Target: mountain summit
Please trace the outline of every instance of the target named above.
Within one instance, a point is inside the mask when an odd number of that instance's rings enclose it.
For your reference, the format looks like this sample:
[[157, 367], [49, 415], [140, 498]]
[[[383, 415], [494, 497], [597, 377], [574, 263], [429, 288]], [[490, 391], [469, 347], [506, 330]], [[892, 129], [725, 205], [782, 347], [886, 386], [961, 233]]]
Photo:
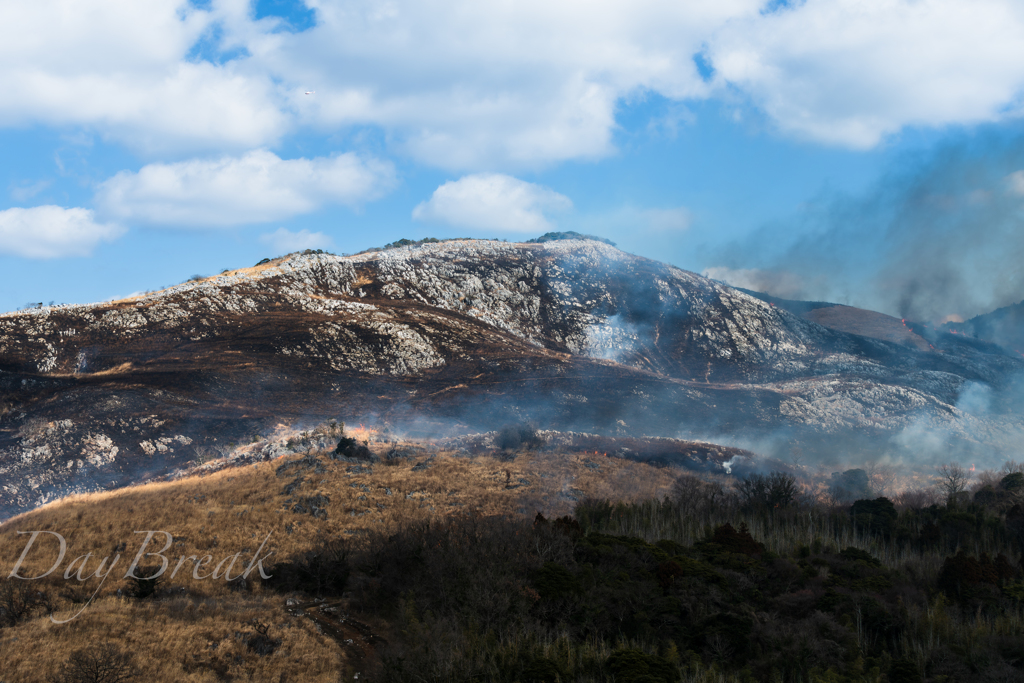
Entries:
[[944, 449], [995, 458], [1019, 436], [1020, 414], [1007, 403], [1024, 362], [999, 348], [952, 338], [929, 348], [826, 327], [774, 304], [709, 279], [590, 240], [563, 240], [529, 244], [462, 240], [394, 248], [350, 257], [305, 252], [118, 302], [47, 307], [0, 316], [0, 482], [9, 514], [71, 491], [133, 483], [264, 433], [279, 423], [371, 416], [397, 427], [415, 422], [483, 431], [527, 419], [542, 427], [612, 434], [728, 438], [775, 448], [798, 442], [803, 451], [833, 456], [870, 447], [875, 455], [943, 457]]

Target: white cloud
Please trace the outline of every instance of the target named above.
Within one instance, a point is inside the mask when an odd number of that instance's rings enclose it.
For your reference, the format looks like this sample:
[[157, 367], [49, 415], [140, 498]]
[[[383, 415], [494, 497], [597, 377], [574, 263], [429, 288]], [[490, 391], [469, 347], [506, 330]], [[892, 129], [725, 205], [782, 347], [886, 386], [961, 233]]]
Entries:
[[[190, 50], [219, 27], [247, 25], [226, 2], [217, 2], [213, 11], [198, 10], [185, 0], [157, 0], [141, 3], [125, 0], [38, 1], [0, 3], [0, 78], [0, 123], [13, 124], [87, 125], [108, 137], [150, 152], [180, 152], [184, 149], [240, 149], [272, 143], [288, 129], [290, 114], [283, 108], [270, 75], [239, 60], [219, 65], [189, 60]], [[230, 34], [218, 46], [222, 48], [234, 47]]]
[[[247, 1], [214, 0], [202, 11], [185, 0], [156, 0], [142, 4], [128, 0], [35, 1], [0, 5], [0, 90], [0, 122], [84, 125], [148, 153], [182, 154], [180, 150], [209, 149], [228, 151], [272, 145], [284, 135], [306, 125], [323, 132], [353, 125], [383, 126], [394, 146], [431, 165], [462, 169], [545, 165], [573, 158], [597, 158], [611, 154], [617, 101], [632, 93], [651, 89], [672, 98], [703, 97], [708, 91], [691, 57], [723, 21], [757, 11], [761, 0], [723, 0], [713, 3], [679, 3], [668, 0], [483, 3], [467, 0], [438, 3], [421, 0], [317, 0], [317, 26], [298, 34], [277, 31], [273, 20], [252, 21]], [[214, 63], [195, 59], [197, 54], [212, 54]]]
[[13, 199], [18, 202], [25, 202], [38, 194], [50, 186], [51, 181], [47, 180], [43, 180], [33, 183], [23, 183], [10, 187], [10, 194]]
[[334, 245], [331, 237], [321, 232], [311, 232], [305, 229], [294, 232], [282, 227], [273, 232], [260, 235], [259, 241], [270, 246], [278, 254], [288, 253], [308, 249], [327, 249]]
[[859, 148], [873, 147], [885, 136], [909, 125], [939, 126], [996, 120], [1014, 112], [1024, 85], [1024, 5], [1013, 0], [807, 0], [794, 7], [735, 20], [710, 40], [708, 52], [720, 84], [729, 84], [750, 96], [782, 129], [810, 139]]
[[712, 3], [680, 3], [670, 0], [524, 1], [513, 3], [484, 3], [468, 0], [435, 3], [424, 0], [358, 4], [344, 0], [326, 0], [317, 4], [319, 25], [308, 33], [282, 37], [279, 49], [260, 54], [279, 74], [300, 71], [317, 93], [316, 98], [302, 98], [296, 89], [295, 104], [303, 121], [329, 127], [354, 123], [375, 123], [388, 127], [405, 150], [428, 164], [454, 169], [529, 167], [580, 158], [599, 158], [612, 153], [616, 106], [621, 98], [650, 89], [672, 98], [704, 97], [709, 91], [691, 59], [713, 32], [730, 18], [757, 12], [762, 0], [724, 0]]
[[108, 214], [122, 220], [186, 227], [220, 227], [275, 221], [314, 211], [327, 203], [355, 206], [380, 197], [395, 184], [394, 169], [390, 163], [348, 153], [326, 158], [283, 160], [267, 150], [256, 150], [239, 157], [227, 157], [211, 160], [199, 159], [169, 164], [158, 163], [145, 166], [136, 173], [123, 171], [101, 184], [97, 194], [97, 204]]
[[553, 228], [545, 213], [565, 211], [573, 207], [570, 199], [550, 189], [501, 174], [482, 173], [466, 176], [456, 181], [449, 181], [437, 188], [429, 200], [418, 205], [412, 213], [414, 219], [448, 224], [453, 226], [471, 229], [532, 233], [549, 231]]
[[72, 256], [87, 256], [100, 241], [112, 241], [124, 233], [123, 228], [112, 224], [97, 223], [91, 210], [80, 208], [66, 209], [58, 206], [49, 205], [30, 208], [12, 208], [0, 211], [0, 251], [22, 257], [43, 259]]
[[[682, 3], [675, 0], [522, 0], [511, 4], [473, 0], [310, 0], [318, 25], [300, 33], [281, 32], [273, 19], [253, 21], [249, 1], [215, 0], [202, 10], [186, 0], [41, 0], [34, 2], [0, 2], [0, 125], [83, 126], [148, 153], [192, 154], [197, 149], [232, 152], [271, 145], [301, 128], [323, 133], [364, 125], [382, 127], [391, 146], [429, 165], [455, 169], [539, 167], [570, 159], [596, 159], [614, 153], [615, 108], [624, 100], [651, 91], [675, 102], [744, 95], [791, 135], [863, 148], [908, 125], [938, 126], [993, 120], [1019, 113], [1024, 78], [1024, 6], [1017, 0], [809, 0], [763, 14], [764, 0], [727, 0]], [[717, 74], [706, 83], [695, 66], [694, 55], [700, 52]], [[675, 115], [651, 124], [671, 134]]]

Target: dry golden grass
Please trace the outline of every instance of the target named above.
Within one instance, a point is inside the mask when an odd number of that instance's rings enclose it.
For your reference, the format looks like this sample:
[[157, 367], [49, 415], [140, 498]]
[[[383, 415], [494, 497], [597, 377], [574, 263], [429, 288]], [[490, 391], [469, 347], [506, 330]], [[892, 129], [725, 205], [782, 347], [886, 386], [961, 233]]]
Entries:
[[[71, 652], [109, 641], [136, 653], [142, 681], [218, 681], [217, 668], [233, 678], [260, 681], [296, 680], [321, 682], [337, 681], [344, 665], [340, 648], [326, 636], [319, 634], [311, 621], [287, 616], [281, 606], [282, 600], [275, 595], [239, 600], [176, 598], [155, 601], [128, 601], [109, 596], [96, 601], [77, 619], [63, 625], [55, 625], [46, 617], [39, 617], [18, 626], [0, 631], [0, 671], [9, 681], [46, 681]], [[242, 638], [254, 632], [248, 624], [254, 617], [271, 624], [270, 635], [283, 641], [273, 654], [260, 657], [249, 652]]]
[[[574, 497], [596, 496], [635, 501], [666, 494], [675, 472], [623, 460], [572, 453], [524, 453], [509, 463], [490, 456], [462, 457], [434, 450], [426, 469], [414, 469], [426, 456], [387, 465], [378, 462], [365, 472], [349, 463], [322, 458], [326, 471], [317, 474], [297, 456], [214, 474], [108, 492], [70, 497], [0, 524], [0, 571], [7, 576], [29, 539], [17, 531], [58, 531], [68, 542], [67, 554], [57, 572], [30, 585], [48, 587], [55, 596], [71, 589], [87, 598], [100, 582], [94, 578], [82, 584], [62, 575], [74, 558], [92, 552], [86, 575], [123, 543], [121, 558], [94, 601], [79, 617], [65, 625], [53, 624], [45, 615], [0, 631], [0, 669], [10, 680], [43, 681], [75, 649], [110, 639], [138, 652], [148, 681], [214, 681], [213, 666], [228, 666], [231, 675], [249, 680], [336, 681], [345, 669], [345, 655], [339, 644], [318, 632], [312, 621], [288, 615], [284, 598], [257, 584], [248, 592], [233, 591], [224, 580], [195, 580], [190, 560], [174, 578], [165, 580], [156, 599], [130, 600], [117, 597], [117, 591], [128, 587], [123, 577], [145, 536], [135, 531], [158, 530], [173, 534], [175, 544], [166, 552], [172, 569], [181, 557], [212, 555], [214, 563], [241, 551], [243, 567], [269, 533], [266, 550], [275, 552], [264, 566], [298, 555], [330, 537], [343, 537], [355, 544], [368, 533], [393, 531], [403, 525], [455, 514], [550, 516], [570, 513]], [[250, 653], [237, 633], [250, 634], [253, 617], [270, 624], [270, 636], [282, 639], [282, 647], [267, 657]], [[20, 570], [22, 577], [46, 572], [56, 557], [57, 540], [42, 534]], [[326, 520], [290, 511], [295, 500], [320, 493], [329, 497]], [[65, 597], [58, 598], [57, 619], [67, 619], [81, 607]], [[289, 495], [282, 490], [301, 477], [302, 481]], [[359, 617], [386, 631], [386, 625], [374, 624], [373, 614]], [[158, 550], [164, 542], [158, 534], [150, 549]], [[294, 462], [281, 476], [277, 469]]]

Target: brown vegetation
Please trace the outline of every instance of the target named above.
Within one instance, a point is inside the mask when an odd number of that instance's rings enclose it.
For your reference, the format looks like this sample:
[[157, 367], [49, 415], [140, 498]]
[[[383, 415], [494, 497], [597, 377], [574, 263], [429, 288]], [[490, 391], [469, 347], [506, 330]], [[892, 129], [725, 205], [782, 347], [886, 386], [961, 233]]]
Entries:
[[[431, 443], [375, 442], [369, 459], [346, 457], [304, 435], [295, 455], [197, 477], [66, 499], [0, 524], [0, 578], [12, 569], [33, 530], [60, 533], [68, 542], [67, 556], [52, 576], [34, 581], [0, 580], [0, 680], [33, 682], [70, 679], [76, 670], [106, 666], [137, 681], [272, 681], [409, 680], [594, 681], [630, 680], [644, 671], [668, 682], [685, 669], [685, 681], [752, 680], [785, 664], [785, 680], [878, 680], [879, 671], [953, 672], [961, 664], [938, 661], [947, 648], [918, 636], [942, 626], [945, 642], [956, 644], [985, 626], [984, 647], [994, 663], [1018, 661], [1009, 643], [1021, 634], [1020, 507], [1024, 478], [1011, 463], [1003, 473], [981, 476], [971, 501], [946, 508], [878, 498], [848, 504], [815, 497], [828, 482], [875, 479], [860, 469], [812, 482], [778, 472], [729, 480], [605, 455], [600, 451], [492, 452], [469, 457]], [[144, 558], [136, 579], [122, 579], [144, 536], [137, 531], [165, 531], [172, 535], [169, 559], [212, 556], [212, 564], [241, 552], [240, 566], [259, 553], [273, 579], [196, 579], [189, 559], [175, 576], [147, 583], [160, 558]], [[52, 565], [57, 540], [42, 533], [18, 572], [30, 578]], [[107, 582], [76, 580], [72, 560], [91, 551], [86, 576], [104, 556], [123, 556]], [[802, 643], [812, 650], [806, 662], [779, 652]]]
[[[173, 545], [166, 553], [172, 570], [180, 557], [212, 555], [214, 563], [241, 551], [244, 566], [269, 534], [265, 550], [275, 553], [263, 564], [296, 563], [332, 544], [358, 548], [371, 536], [383, 537], [414, 525], [431, 525], [461, 514], [479, 518], [532, 517], [540, 510], [552, 517], [570, 512], [577, 499], [593, 496], [640, 500], [664, 495], [672, 482], [672, 472], [640, 463], [568, 453], [463, 457], [415, 444], [401, 444], [399, 450], [420, 456], [375, 463], [331, 459], [329, 451], [316, 452], [208, 475], [103, 493], [73, 496], [0, 524], [0, 571], [5, 578], [22, 552], [32, 530], [59, 532], [69, 546], [59, 569], [40, 581], [0, 581], [0, 597], [17, 608], [0, 628], [0, 681], [48, 681], [70, 657], [98, 642], [116, 642], [133, 654], [140, 681], [258, 680], [263, 681], [335, 681], [367, 665], [366, 635], [336, 615], [348, 609], [349, 598], [332, 601], [327, 611], [289, 607], [284, 598], [254, 573], [244, 582], [193, 578], [191, 560], [172, 578], [162, 578], [151, 597], [131, 599], [136, 582], [122, 579], [145, 536], [136, 531], [157, 530], [173, 534]], [[94, 554], [83, 575], [91, 575], [101, 558], [121, 554], [120, 562], [86, 608], [99, 580], [65, 580], [62, 575], [73, 559], [90, 552]], [[56, 557], [57, 540], [43, 533], [19, 569], [20, 576], [33, 577], [48, 570]], [[387, 626], [368, 615], [364, 631], [387, 633]], [[64, 625], [53, 624], [50, 617], [66, 620], [84, 607], [80, 615]], [[310, 514], [309, 500], [316, 498], [323, 514]], [[159, 550], [164, 540], [157, 534], [149, 550]], [[140, 566], [158, 566], [158, 558], [146, 558]]]

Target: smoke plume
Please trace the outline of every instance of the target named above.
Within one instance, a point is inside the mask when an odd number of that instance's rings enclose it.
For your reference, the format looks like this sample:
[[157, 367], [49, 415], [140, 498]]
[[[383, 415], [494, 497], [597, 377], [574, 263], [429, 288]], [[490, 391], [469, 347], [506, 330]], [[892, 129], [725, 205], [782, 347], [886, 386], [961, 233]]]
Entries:
[[738, 286], [750, 285], [753, 272], [764, 285], [782, 284], [778, 296], [849, 304], [915, 320], [942, 321], [958, 317], [966, 319], [1024, 299], [1021, 275], [1024, 252], [1024, 126], [1018, 126], [1012, 135], [989, 130], [973, 135], [965, 134], [927, 154], [906, 154], [893, 163], [878, 183], [859, 197], [824, 191], [790, 224], [764, 227], [753, 239], [725, 250], [717, 266], [706, 271], [728, 282], [731, 272], [745, 276]]

